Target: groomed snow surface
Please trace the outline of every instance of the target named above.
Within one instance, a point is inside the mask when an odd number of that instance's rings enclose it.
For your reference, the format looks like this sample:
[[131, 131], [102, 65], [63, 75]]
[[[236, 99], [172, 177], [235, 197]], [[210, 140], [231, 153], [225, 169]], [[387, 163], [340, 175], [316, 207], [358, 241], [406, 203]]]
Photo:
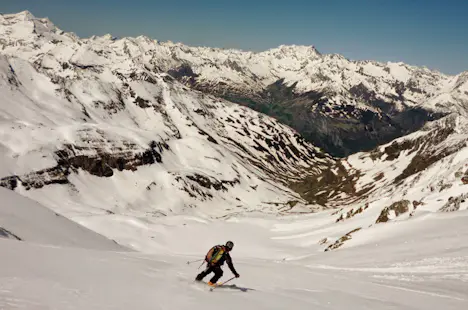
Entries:
[[[0, 226], [19, 238], [0, 238], [0, 309], [220, 309], [343, 309], [468, 309], [468, 247], [464, 241], [468, 235], [468, 210], [450, 213], [430, 213], [407, 220], [373, 226], [336, 251], [326, 252], [317, 244], [316, 238], [327, 230], [332, 234], [336, 226], [331, 224], [331, 211], [286, 218], [234, 218], [224, 221], [209, 221], [194, 217], [180, 216], [167, 217], [139, 230], [127, 230], [127, 240], [136, 245], [150, 233], [154, 236], [153, 247], [148, 246], [146, 253], [130, 251], [59, 216], [33, 201], [6, 190], [0, 189], [2, 209]], [[205, 285], [193, 282], [199, 263], [187, 265], [187, 261], [202, 258], [208, 247], [232, 239], [236, 244], [232, 254], [235, 265], [241, 277], [232, 281], [235, 286], [217, 289], [212, 292]], [[232, 276], [226, 266], [224, 280]], [[113, 231], [111, 227], [101, 227], [101, 230]]]

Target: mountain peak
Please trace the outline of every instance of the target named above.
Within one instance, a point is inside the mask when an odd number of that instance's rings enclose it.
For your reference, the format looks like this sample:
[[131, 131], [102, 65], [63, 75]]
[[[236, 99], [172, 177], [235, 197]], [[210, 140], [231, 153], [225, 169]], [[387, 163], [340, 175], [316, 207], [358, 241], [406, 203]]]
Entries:
[[7, 19], [16, 19], [24, 21], [29, 21], [37, 18], [30, 12], [31, 11], [25, 10], [20, 12], [11, 14], [3, 14], [3, 16]]
[[312, 45], [281, 45], [276, 48], [273, 48], [265, 52], [270, 52], [274, 54], [290, 55], [294, 55], [298, 57], [304, 58], [313, 57], [320, 57], [323, 55]]

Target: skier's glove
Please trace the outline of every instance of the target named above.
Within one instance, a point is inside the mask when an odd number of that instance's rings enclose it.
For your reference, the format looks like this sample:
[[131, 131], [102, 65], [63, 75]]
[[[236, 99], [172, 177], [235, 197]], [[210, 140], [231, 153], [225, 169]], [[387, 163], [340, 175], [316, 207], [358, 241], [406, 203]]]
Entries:
[[239, 278], [240, 276], [237, 272], [235, 275], [236, 278]]

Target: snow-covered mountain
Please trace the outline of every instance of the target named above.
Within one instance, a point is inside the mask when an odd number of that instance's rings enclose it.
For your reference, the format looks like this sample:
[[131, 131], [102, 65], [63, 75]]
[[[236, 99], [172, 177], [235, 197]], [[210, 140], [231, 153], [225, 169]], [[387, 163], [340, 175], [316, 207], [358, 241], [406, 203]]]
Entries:
[[[116, 39], [110, 36], [81, 39], [56, 27], [47, 19], [36, 18], [28, 12], [0, 16], [0, 61], [2, 98], [2, 149], [1, 184], [62, 210], [66, 195], [65, 212], [81, 214], [84, 202], [92, 214], [124, 213], [134, 209], [139, 214], [157, 216], [197, 210], [201, 206], [217, 210], [216, 216], [256, 210], [272, 212], [314, 210], [316, 204], [334, 206], [369, 197], [375, 188], [388, 191], [396, 182], [382, 170], [381, 186], [363, 180], [378, 172], [349, 167], [352, 158], [336, 161], [279, 121], [222, 99], [241, 92], [254, 97], [267, 88], [270, 98], [285, 96], [296, 102], [290, 108], [306, 108], [320, 118], [308, 125], [322, 128], [313, 137], [341, 144], [343, 137], [330, 137], [343, 130], [350, 134], [357, 149], [387, 140], [396, 133], [393, 129], [396, 121], [418, 127], [424, 124], [426, 110], [434, 118], [451, 113], [460, 115], [455, 122], [452, 116], [427, 125], [413, 135], [424, 137], [442, 123], [453, 124], [439, 135], [445, 137], [463, 130], [464, 120], [468, 95], [468, 72], [450, 78], [440, 73], [403, 64], [350, 61], [338, 55], [321, 55], [313, 47], [284, 46], [262, 53], [256, 53], [206, 48], [193, 48], [178, 44], [157, 42], [144, 37]], [[420, 171], [417, 164], [406, 158], [400, 164], [400, 182]], [[312, 108], [300, 100], [326, 90], [328, 98]], [[376, 140], [368, 145], [355, 128], [360, 126]], [[446, 157], [439, 154], [425, 162], [425, 153], [414, 159], [430, 165]], [[379, 121], [388, 122], [380, 129], [392, 131], [389, 137], [374, 128], [377, 113]], [[405, 147], [441, 147], [438, 139], [432, 145], [406, 142]], [[101, 191], [92, 191], [96, 185], [113, 193], [113, 197], [103, 196]], [[369, 121], [365, 126], [351, 117], [362, 117]], [[369, 156], [373, 158], [383, 151], [374, 151]], [[463, 144], [463, 133], [457, 143]]]
[[297, 132], [273, 119], [228, 101], [187, 88], [166, 74], [147, 68], [145, 62], [129, 57], [124, 48], [120, 51], [104, 42], [98, 45], [96, 39], [82, 41], [71, 34], [63, 33], [45, 19], [37, 19], [26, 13], [0, 16], [0, 40], [2, 44], [0, 59], [0, 89], [2, 95], [0, 109], [0, 185], [13, 189], [71, 217], [86, 213], [94, 215], [130, 214], [143, 217], [198, 212], [202, 209], [209, 210], [211, 216], [258, 211], [274, 213], [300, 209], [306, 201], [286, 186], [291, 180], [299, 180], [305, 175], [313, 173], [317, 174], [334, 162], [332, 158], [304, 140]]
[[81, 39], [71, 33], [66, 33], [57, 28], [47, 19], [36, 19], [28, 11], [13, 15], [2, 15], [0, 22], [2, 26], [0, 45], [3, 54], [25, 58], [50, 74], [65, 79], [76, 76], [76, 69], [89, 69], [97, 72], [105, 68], [144, 80], [150, 73], [166, 73], [192, 88], [245, 105], [274, 117], [297, 130], [308, 140], [333, 155], [341, 156], [372, 148], [419, 129], [429, 120], [435, 119], [466, 105], [468, 101], [466, 78], [468, 73], [464, 72], [457, 76], [448, 76], [437, 72], [400, 63], [380, 63], [372, 61], [351, 61], [339, 55], [322, 55], [312, 46], [283, 46], [259, 53], [200, 47], [190, 47], [178, 43], [154, 41], [146, 37], [116, 39], [110, 35]]
[[[299, 184], [305, 198], [309, 196], [329, 201], [328, 206], [335, 206], [338, 210], [330, 214], [337, 227], [341, 227], [341, 234], [330, 234], [323, 230], [321, 243], [326, 251], [338, 249], [352, 239], [360, 239], [376, 226], [387, 225], [415, 225], [426, 218], [436, 217], [443, 213], [456, 213], [450, 216], [462, 216], [460, 211], [465, 212], [468, 208], [468, 120], [465, 115], [454, 114], [425, 125], [421, 130], [378, 147], [371, 152], [355, 154], [338, 162], [335, 168], [339, 177], [332, 178], [325, 184], [313, 176], [306, 177], [308, 180]], [[307, 183], [313, 188], [317, 183], [322, 185], [319, 193], [314, 191], [306, 192], [304, 188]], [[366, 240], [366, 236], [362, 241], [349, 242], [356, 245]], [[341, 188], [341, 192], [335, 191]]]
[[415, 200], [424, 200], [428, 195], [428, 188], [436, 196], [440, 195], [439, 190], [449, 192], [454, 184], [462, 185], [462, 179], [464, 175], [468, 175], [468, 160], [466, 156], [468, 148], [468, 119], [466, 114], [452, 114], [427, 124], [418, 131], [378, 147], [369, 152], [361, 152], [338, 161], [330, 168], [335, 173], [325, 172], [320, 175], [309, 175], [302, 181], [292, 186], [306, 198], [310, 197], [323, 202], [329, 201], [333, 205], [338, 206], [351, 203], [354, 199], [371, 201], [388, 197], [392, 199], [410, 197]]
[[[369, 149], [421, 128], [427, 121], [437, 119], [445, 114], [464, 109], [468, 104], [468, 96], [466, 80], [467, 71], [455, 76], [448, 76], [435, 71], [399, 63], [381, 63], [373, 61], [351, 61], [340, 55], [321, 55], [313, 47], [301, 46], [285, 46], [259, 53], [201, 48], [192, 48], [180, 45], [160, 44], [156, 48], [148, 47], [156, 53], [153, 57], [156, 70], [165, 71], [193, 88], [225, 98], [273, 116], [296, 129], [307, 139], [333, 155], [341, 156]], [[133, 40], [128, 39], [126, 44], [140, 46], [141, 38]]]

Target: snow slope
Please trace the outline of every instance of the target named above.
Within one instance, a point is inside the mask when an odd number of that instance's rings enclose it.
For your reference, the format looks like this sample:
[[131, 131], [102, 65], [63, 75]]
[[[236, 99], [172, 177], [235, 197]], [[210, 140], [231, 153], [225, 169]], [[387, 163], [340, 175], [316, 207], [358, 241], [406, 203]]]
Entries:
[[[383, 145], [368, 153], [359, 153], [349, 157], [342, 163], [353, 173], [359, 172], [361, 176], [356, 182], [356, 191], [369, 189], [366, 195], [367, 202], [389, 196], [392, 200], [407, 199], [430, 205], [437, 200], [443, 203], [435, 203], [432, 209], [435, 211], [444, 207], [450, 197], [458, 197], [468, 193], [468, 188], [462, 183], [461, 178], [468, 173], [468, 120], [465, 114], [452, 115], [426, 125], [422, 130], [395, 140], [390, 143]], [[462, 204], [459, 208], [464, 209], [468, 207]]]
[[55, 213], [38, 203], [7, 189], [0, 188], [0, 197], [2, 201], [0, 211], [0, 231], [4, 232], [1, 236], [16, 240], [20, 240], [35, 243], [58, 246], [77, 247], [81, 248], [120, 251], [128, 251], [128, 250], [112, 241], [74, 222]]
[[[243, 217], [235, 216], [223, 221], [186, 215], [141, 219], [134, 218], [134, 226], [128, 226], [129, 222], [108, 222], [104, 216], [84, 217], [78, 219], [93, 229], [117, 236], [120, 241], [141, 251], [129, 252], [95, 234], [82, 229], [29, 200], [7, 190], [0, 190], [2, 201], [6, 201], [7, 211], [2, 210], [1, 227], [15, 227], [17, 233], [28, 237], [23, 241], [0, 238], [2, 261], [0, 265], [0, 309], [168, 309], [217, 309], [221, 303], [226, 309], [283, 309], [291, 307], [298, 309], [442, 309], [465, 309], [468, 305], [468, 249], [463, 241], [468, 235], [468, 210], [446, 213], [430, 212], [420, 209], [416, 215], [385, 223], [376, 224], [357, 232], [338, 250], [324, 252], [323, 236], [340, 236], [356, 225], [375, 220], [382, 207], [376, 202], [363, 212], [345, 221], [336, 223], [337, 211], [333, 210], [306, 215], [278, 217], [263, 215]], [[231, 282], [228, 287], [210, 292], [205, 285], [192, 282], [200, 262], [189, 264], [185, 262], [202, 258], [209, 247], [232, 239], [236, 244], [232, 254], [236, 268], [242, 277]], [[224, 281], [232, 277], [226, 267]]]
[[[2, 262], [0, 266], [0, 309], [129, 309], [218, 309], [221, 303], [226, 309], [283, 309], [293, 307], [297, 309], [439, 309], [465, 309], [468, 305], [468, 250], [462, 241], [467, 235], [466, 220], [467, 214], [464, 210], [460, 215], [446, 214], [399, 224], [395, 228], [380, 226], [368, 234], [367, 242], [333, 252], [318, 251], [319, 245], [312, 243], [317, 226], [327, 227], [326, 217], [322, 214], [284, 219], [232, 219], [223, 225], [218, 221], [196, 222], [187, 217], [171, 218], [171, 230], [158, 235], [159, 248], [156, 254], [130, 253], [43, 246], [11, 240], [0, 239]], [[235, 265], [241, 277], [231, 282], [235, 285], [210, 292], [205, 285], [192, 283], [199, 263], [187, 265], [186, 261], [201, 258], [209, 246], [229, 239], [235, 239], [236, 244], [232, 254]], [[230, 272], [226, 269], [224, 280], [230, 279]], [[131, 237], [140, 240], [141, 235], [135, 232]]]
[[[468, 175], [468, 120], [464, 114], [454, 114], [425, 125], [421, 130], [378, 147], [370, 152], [358, 153], [340, 161], [332, 171], [338, 175], [335, 179], [325, 175], [328, 181], [325, 185], [313, 179], [307, 183], [311, 185], [321, 184], [322, 190], [314, 195], [329, 196], [327, 206], [337, 208], [329, 214], [329, 224], [335, 228], [317, 227], [315, 232], [306, 236], [314, 236], [316, 242], [320, 242], [325, 251], [334, 251], [349, 246], [364, 244], [369, 242], [369, 236], [376, 234], [375, 238], [382, 238], [389, 242], [393, 242], [393, 238], [402, 234], [411, 234], [410, 227], [418, 225], [428, 219], [443, 217], [445, 212], [449, 218], [459, 216], [463, 218], [468, 206], [468, 185], [461, 180]], [[447, 228], [443, 225], [437, 226], [438, 221], [434, 221], [432, 227], [434, 240], [440, 234], [444, 234]], [[455, 230], [452, 242], [460, 244], [462, 235]], [[445, 252], [446, 248], [435, 248], [428, 244], [436, 252]], [[400, 231], [400, 225], [408, 228]], [[382, 226], [381, 230], [375, 229]]]
[[[376, 225], [366, 231], [362, 231], [338, 251], [324, 252], [319, 240], [325, 233], [338, 234], [346, 228], [344, 223], [336, 225], [331, 210], [315, 214], [278, 218], [265, 216], [244, 218], [237, 217], [224, 221], [205, 219], [182, 215], [169, 217], [137, 230], [123, 230], [129, 243], [147, 252], [129, 252], [95, 234], [82, 229], [25, 198], [6, 190], [0, 190], [2, 201], [7, 201], [9, 217], [2, 211], [2, 226], [13, 227], [27, 239], [23, 241], [0, 238], [2, 261], [0, 265], [0, 309], [176, 309], [217, 309], [221, 303], [226, 309], [283, 309], [293, 307], [297, 309], [427, 309], [465, 309], [468, 305], [468, 249], [462, 241], [468, 236], [467, 210], [451, 213], [426, 214], [386, 225]], [[241, 276], [226, 287], [210, 292], [205, 285], [193, 283], [199, 261], [188, 265], [187, 261], [200, 259], [211, 245], [221, 243], [228, 239], [236, 241], [232, 254], [236, 268]], [[102, 230], [112, 230], [103, 222], [95, 223]], [[231, 278], [227, 268], [223, 280]], [[151, 245], [145, 242], [151, 237], [155, 238]], [[38, 230], [35, 220], [40, 220], [41, 226]], [[60, 235], [50, 234], [60, 231]]]

